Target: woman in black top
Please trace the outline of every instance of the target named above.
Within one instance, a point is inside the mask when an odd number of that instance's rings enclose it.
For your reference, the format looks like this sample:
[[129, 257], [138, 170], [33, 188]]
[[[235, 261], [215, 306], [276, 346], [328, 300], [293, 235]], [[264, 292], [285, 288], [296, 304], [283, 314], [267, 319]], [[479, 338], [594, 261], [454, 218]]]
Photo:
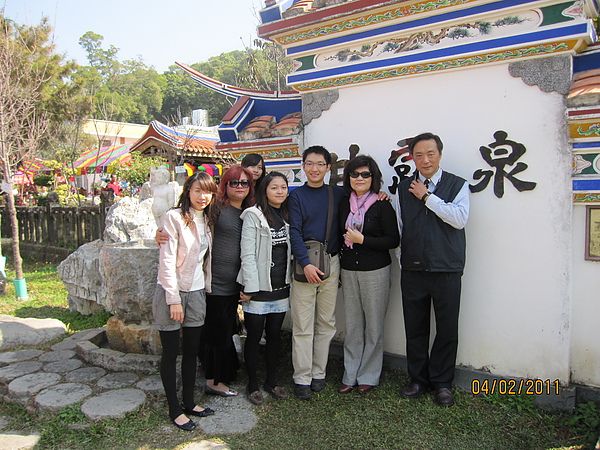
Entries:
[[382, 174], [373, 158], [363, 155], [359, 155], [348, 162], [344, 170], [343, 186], [350, 195], [340, 202], [340, 223], [344, 239], [341, 252], [341, 278], [345, 310], [344, 373], [341, 386], [337, 391], [343, 394], [350, 392], [357, 384], [359, 393], [365, 393], [378, 385], [383, 361], [383, 335], [384, 321], [389, 299], [391, 259], [389, 250], [399, 246], [399, 233], [396, 215], [389, 201], [378, 201], [378, 193], [381, 186]]

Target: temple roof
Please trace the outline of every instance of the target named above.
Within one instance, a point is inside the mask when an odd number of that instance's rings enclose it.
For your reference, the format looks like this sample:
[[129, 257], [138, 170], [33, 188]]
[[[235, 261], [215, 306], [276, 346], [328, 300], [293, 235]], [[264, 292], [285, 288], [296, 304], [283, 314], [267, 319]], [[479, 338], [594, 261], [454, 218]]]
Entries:
[[[191, 78], [206, 87], [219, 93], [238, 99], [223, 118], [218, 130], [221, 143], [228, 143], [243, 140], [298, 134], [302, 127], [301, 116], [302, 105], [301, 94], [294, 91], [261, 91], [246, 89], [230, 85], [211, 78], [184, 64], [176, 63], [183, 69], [190, 74]], [[268, 124], [264, 124], [261, 128], [257, 128], [257, 118], [269, 117]]]
[[184, 129], [174, 129], [154, 119], [149, 125], [145, 134], [135, 143], [131, 146], [131, 151], [138, 151], [147, 155], [164, 155], [166, 153], [173, 152], [180, 155], [207, 162], [212, 161], [220, 161], [233, 162], [234, 160], [228, 152], [223, 152], [215, 150], [215, 145], [219, 139], [215, 137], [202, 135], [201, 132], [192, 128]]

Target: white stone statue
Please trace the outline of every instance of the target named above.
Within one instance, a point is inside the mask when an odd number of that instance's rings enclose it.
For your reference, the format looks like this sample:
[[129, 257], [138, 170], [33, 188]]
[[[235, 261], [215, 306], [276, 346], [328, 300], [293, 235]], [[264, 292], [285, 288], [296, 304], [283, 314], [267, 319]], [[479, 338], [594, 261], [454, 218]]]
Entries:
[[175, 191], [172, 186], [169, 185], [170, 174], [166, 166], [161, 165], [157, 169], [151, 168], [150, 181], [153, 196], [152, 211], [158, 227], [162, 227], [161, 216], [175, 205], [176, 198]]

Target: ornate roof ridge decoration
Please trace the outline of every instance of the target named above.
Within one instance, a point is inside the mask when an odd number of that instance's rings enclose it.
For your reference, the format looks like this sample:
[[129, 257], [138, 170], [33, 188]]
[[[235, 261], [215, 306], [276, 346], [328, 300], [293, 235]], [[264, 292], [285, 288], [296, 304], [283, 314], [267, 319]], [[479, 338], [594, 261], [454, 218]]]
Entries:
[[[311, 9], [301, 17], [295, 17], [295, 21], [289, 19], [285, 22], [265, 23], [258, 28], [260, 36], [268, 39], [277, 33], [276, 41], [282, 45], [289, 45], [319, 37], [332, 36], [343, 33], [353, 32], [372, 25], [380, 25], [398, 19], [432, 11], [438, 11], [444, 8], [475, 2], [480, 0], [443, 0], [403, 2], [393, 1], [362, 0], [333, 6], [322, 9]], [[310, 30], [295, 31], [299, 25], [306, 26], [311, 25]], [[350, 13], [354, 16], [349, 20], [338, 20]], [[279, 36], [280, 31], [288, 31]]]
[[302, 92], [334, 88], [407, 76], [413, 76], [450, 69], [469, 68], [484, 64], [495, 64], [559, 54], [576, 54], [597, 39], [591, 19], [598, 15], [598, 5], [595, 0], [550, 1], [546, 0], [465, 0], [399, 1], [356, 0], [349, 2], [310, 11], [300, 15], [265, 23], [259, 27], [259, 36], [281, 43], [289, 57], [294, 59], [295, 69], [288, 77], [287, 83]]
[[551, 92], [555, 91], [564, 95], [568, 94], [571, 86], [572, 60], [571, 56], [567, 55], [557, 55], [544, 58], [540, 58], [529, 60], [520, 60], [509, 63], [509, 72], [512, 77], [520, 77], [528, 86], [537, 86], [544, 92]]
[[193, 79], [202, 85], [217, 92], [231, 97], [238, 98], [245, 96], [249, 97], [251, 99], [265, 99], [278, 100], [299, 99], [301, 94], [296, 91], [266, 91], [246, 89], [230, 85], [209, 77], [182, 63], [176, 62], [177, 65], [190, 74]]
[[[354, 23], [345, 23], [341, 26], [328, 27], [324, 22], [328, 19], [334, 19], [345, 16], [349, 13], [363, 13], [360, 17], [368, 17], [374, 15], [373, 9], [388, 5], [398, 4], [397, 0], [382, 1], [378, 0], [351, 0], [351, 1], [323, 8], [310, 8], [300, 16], [285, 17], [282, 13], [269, 15], [263, 14], [269, 7], [260, 11], [263, 24], [258, 27], [258, 34], [268, 39], [272, 36], [288, 30], [292, 37], [279, 43], [284, 44], [314, 37], [346, 31], [355, 28], [363, 23], [370, 24], [360, 20]], [[314, 32], [299, 36], [295, 29], [301, 26], [314, 25]], [[440, 0], [413, 2], [426, 5], [438, 3]], [[379, 20], [388, 21], [389, 14], [379, 13]], [[458, 2], [462, 3], [475, 0], [454, 0], [453, 3]], [[288, 3], [282, 0], [278, 5]], [[409, 10], [413, 10], [409, 5]]]

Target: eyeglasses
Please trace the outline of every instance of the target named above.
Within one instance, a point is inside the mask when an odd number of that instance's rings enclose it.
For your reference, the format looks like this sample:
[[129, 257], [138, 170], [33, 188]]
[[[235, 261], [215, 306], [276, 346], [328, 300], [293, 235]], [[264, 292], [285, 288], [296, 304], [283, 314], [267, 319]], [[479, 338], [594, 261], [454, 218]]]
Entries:
[[240, 184], [242, 187], [243, 188], [248, 188], [250, 185], [250, 181], [246, 179], [242, 180], [233, 179], [228, 181], [228, 185], [233, 188], [237, 188]]
[[304, 165], [305, 167], [310, 168], [316, 167], [320, 169], [321, 169], [327, 166], [327, 164], [322, 162], [319, 162], [317, 163], [309, 161], [310, 162], [305, 162]]
[[368, 171], [359, 172], [355, 171], [354, 171], [349, 174], [351, 178], [358, 178], [360, 175], [363, 179], [367, 179], [371, 177], [372, 175], [372, 173]]

